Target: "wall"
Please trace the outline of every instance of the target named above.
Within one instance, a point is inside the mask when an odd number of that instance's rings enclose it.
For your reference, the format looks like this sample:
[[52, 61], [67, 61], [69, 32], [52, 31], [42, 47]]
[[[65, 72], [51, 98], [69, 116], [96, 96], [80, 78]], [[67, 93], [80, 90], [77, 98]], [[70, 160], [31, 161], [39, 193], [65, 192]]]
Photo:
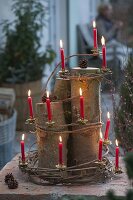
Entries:
[[[60, 39], [64, 40], [63, 41], [64, 46], [65, 54], [67, 57], [68, 46], [67, 27], [67, 1], [69, 0], [50, 0], [48, 1], [49, 3], [50, 12], [49, 19], [49, 30], [48, 32], [49, 38], [48, 40], [50, 44], [51, 44], [53, 49], [54, 49], [56, 53], [56, 57], [55, 61], [51, 67], [47, 69], [47, 75], [49, 75], [50, 74], [52, 70], [59, 61], [60, 63], [60, 53], [59, 48], [60, 50], [59, 44]], [[50, 85], [48, 85], [48, 89], [50, 89]]]
[[[70, 33], [69, 31], [70, 45], [70, 54], [74, 54], [77, 53], [77, 40], [76, 36], [77, 36], [76, 30], [76, 26], [79, 24], [90, 23], [95, 17], [97, 13], [97, 7], [100, 2], [100, 0], [69, 0], [70, 4], [69, 5], [69, 25]], [[77, 64], [77, 60], [75, 57], [71, 63], [71, 65], [75, 65]]]
[[[13, 20], [14, 18], [14, 16], [11, 11], [11, 5], [12, 1], [10, 0], [0, 0], [0, 24], [3, 20], [8, 19]], [[3, 41], [2, 26], [0, 26], [0, 45], [1, 45]]]

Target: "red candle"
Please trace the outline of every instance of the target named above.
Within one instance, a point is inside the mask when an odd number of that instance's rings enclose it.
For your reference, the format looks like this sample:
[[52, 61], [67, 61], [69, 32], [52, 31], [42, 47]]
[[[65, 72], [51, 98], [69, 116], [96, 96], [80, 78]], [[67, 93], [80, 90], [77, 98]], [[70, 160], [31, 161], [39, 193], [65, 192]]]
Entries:
[[102, 161], [102, 147], [103, 145], [102, 134], [100, 130], [100, 136], [99, 145], [99, 149], [98, 160], [101, 161]]
[[22, 162], [25, 162], [25, 149], [24, 138], [24, 134], [22, 134], [21, 147], [21, 154]]
[[30, 118], [33, 119], [33, 110], [32, 97], [29, 95], [31, 95], [31, 91], [29, 89], [28, 94], [28, 102], [29, 106]]
[[63, 163], [63, 149], [62, 138], [63, 137], [59, 136], [59, 164], [62, 165]]
[[118, 169], [119, 167], [119, 148], [117, 138], [116, 140], [116, 153], [115, 164], [115, 168]]
[[47, 109], [48, 116], [48, 120], [51, 121], [52, 119], [51, 107], [51, 103], [49, 97], [49, 92], [47, 90], [47, 97], [46, 101]]
[[97, 22], [93, 21], [93, 37], [94, 41], [93, 39], [94, 43], [94, 49], [97, 49], [98, 45], [97, 44], [97, 32], [96, 23]]
[[61, 63], [62, 71], [66, 70], [65, 69], [65, 58], [64, 54], [63, 43], [61, 39], [60, 41], [60, 51]]
[[84, 119], [84, 97], [82, 95], [82, 90], [81, 87], [79, 91], [80, 95], [80, 118], [83, 119]]
[[108, 137], [110, 125], [110, 113], [108, 111], [107, 115], [107, 119], [108, 117], [106, 124], [106, 126], [104, 138], [106, 140], [108, 140]]
[[103, 36], [102, 37], [101, 41], [102, 45], [102, 58], [103, 56], [102, 61], [102, 67], [104, 70], [107, 66], [106, 57], [106, 51], [105, 40]]

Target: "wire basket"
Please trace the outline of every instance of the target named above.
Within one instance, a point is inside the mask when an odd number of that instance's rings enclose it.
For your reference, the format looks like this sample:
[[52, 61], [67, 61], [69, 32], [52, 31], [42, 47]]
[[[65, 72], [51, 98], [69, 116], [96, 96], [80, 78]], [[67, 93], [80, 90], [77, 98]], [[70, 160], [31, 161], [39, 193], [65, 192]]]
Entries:
[[13, 155], [13, 145], [16, 129], [16, 123], [17, 113], [14, 109], [12, 116], [8, 119], [4, 121], [0, 122], [0, 168], [1, 168], [9, 161], [10, 161]]

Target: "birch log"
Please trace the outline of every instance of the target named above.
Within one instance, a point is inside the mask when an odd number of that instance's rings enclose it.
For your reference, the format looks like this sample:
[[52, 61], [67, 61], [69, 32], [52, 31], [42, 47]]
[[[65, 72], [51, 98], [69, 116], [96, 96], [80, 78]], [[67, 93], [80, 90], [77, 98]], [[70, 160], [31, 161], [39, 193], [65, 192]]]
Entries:
[[[84, 68], [86, 69], [79, 68], [75, 68], [73, 69], [72, 70], [72, 76], [74, 77], [71, 81], [71, 93], [72, 103], [71, 101], [72, 109], [72, 122], [77, 124], [79, 122], [77, 122], [80, 117], [80, 101], [79, 88], [82, 88], [84, 100], [84, 109], [85, 117], [88, 121], [86, 125], [81, 125], [73, 126], [73, 130], [79, 130], [79, 133], [73, 133], [72, 136], [72, 155], [74, 163], [72, 161], [72, 165], [74, 164], [78, 164], [93, 160], [97, 158], [98, 152], [98, 144], [99, 136], [101, 125], [101, 117], [100, 88], [100, 84], [101, 86], [100, 79], [95, 75], [100, 72], [98, 68]], [[86, 131], [82, 130], [82, 128], [86, 128]], [[95, 124], [95, 126], [91, 125]], [[90, 75], [92, 76], [87, 76]]]
[[36, 126], [37, 134], [38, 153], [39, 155], [39, 167], [54, 168], [58, 163], [58, 150], [59, 136], [62, 136], [63, 146], [63, 160], [65, 165], [67, 162], [67, 137], [68, 137], [67, 133], [64, 133], [65, 130], [67, 130], [67, 126], [65, 125], [65, 121], [63, 107], [61, 102], [51, 102], [52, 118], [52, 119], [55, 123], [52, 127], [48, 127], [46, 124], [48, 121], [46, 105], [46, 103], [38, 103], [37, 106], [37, 117], [36, 115], [37, 123], [37, 128]]

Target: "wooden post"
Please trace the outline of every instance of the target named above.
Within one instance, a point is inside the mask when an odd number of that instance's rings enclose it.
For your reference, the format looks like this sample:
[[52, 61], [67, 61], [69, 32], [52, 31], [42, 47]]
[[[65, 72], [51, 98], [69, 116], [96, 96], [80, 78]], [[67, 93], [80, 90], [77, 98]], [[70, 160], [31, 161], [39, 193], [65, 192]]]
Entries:
[[[56, 80], [54, 89], [54, 93], [57, 97], [58, 99], [63, 100], [63, 105], [65, 120], [66, 124], [70, 124], [72, 123], [72, 119], [71, 104], [71, 83], [70, 79], [64, 79], [57, 77]], [[68, 149], [67, 156], [67, 166], [70, 166], [73, 158], [72, 157], [72, 134], [70, 133], [69, 135], [68, 133], [67, 149]], [[70, 126], [68, 126], [68, 130], [71, 131], [72, 131], [72, 127]]]
[[49, 127], [47, 125], [48, 120], [47, 115], [46, 103], [38, 103], [37, 106], [36, 126], [37, 136], [38, 149], [39, 163], [39, 167], [42, 167], [55, 168], [55, 167], [58, 163], [58, 148], [59, 138], [60, 134], [62, 136], [63, 146], [63, 159], [65, 166], [67, 162], [67, 137], [68, 137], [67, 133], [64, 133], [64, 131], [67, 131], [67, 127], [65, 124], [64, 112], [63, 109], [62, 102], [51, 102], [52, 115], [52, 119], [55, 123], [53, 126]]
[[63, 100], [70, 97], [71, 95], [71, 87], [70, 80], [69, 79], [65, 79], [57, 77], [56, 80], [54, 88], [54, 93], [57, 97], [58, 99]]
[[[72, 70], [72, 76], [74, 77], [71, 81], [71, 94], [72, 102], [71, 100], [72, 108], [72, 122], [77, 124], [80, 117], [79, 112], [80, 114], [80, 107], [79, 98], [80, 100], [79, 92], [79, 88], [82, 88], [84, 100], [84, 105], [85, 119], [88, 120], [87, 124], [85, 125], [80, 124], [75, 126], [73, 126], [73, 131], [78, 129], [80, 131], [77, 133], [73, 133], [72, 136], [72, 155], [73, 159], [72, 165], [74, 164], [78, 164], [93, 160], [97, 158], [98, 152], [98, 144], [99, 136], [101, 125], [100, 94], [100, 80], [96, 74], [100, 72], [98, 68], [87, 68], [83, 69], [79, 68], [75, 68], [73, 69]], [[91, 74], [91, 76], [87, 76], [87, 74]], [[85, 130], [81, 129], [85, 128]]]

